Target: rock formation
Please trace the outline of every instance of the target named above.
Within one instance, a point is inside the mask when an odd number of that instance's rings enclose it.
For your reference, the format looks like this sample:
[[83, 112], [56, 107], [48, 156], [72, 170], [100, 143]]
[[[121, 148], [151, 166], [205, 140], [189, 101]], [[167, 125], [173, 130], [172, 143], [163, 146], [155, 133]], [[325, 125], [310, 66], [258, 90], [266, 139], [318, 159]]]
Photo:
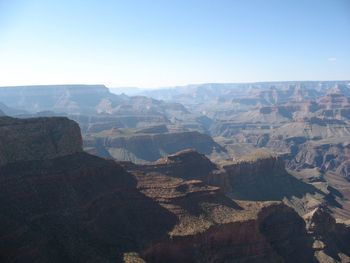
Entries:
[[66, 118], [15, 119], [8, 117], [1, 117], [0, 122], [0, 165], [2, 165], [13, 162], [35, 160], [53, 159], [54, 158], [71, 154], [77, 153], [82, 151], [82, 140], [79, 127], [76, 123]]

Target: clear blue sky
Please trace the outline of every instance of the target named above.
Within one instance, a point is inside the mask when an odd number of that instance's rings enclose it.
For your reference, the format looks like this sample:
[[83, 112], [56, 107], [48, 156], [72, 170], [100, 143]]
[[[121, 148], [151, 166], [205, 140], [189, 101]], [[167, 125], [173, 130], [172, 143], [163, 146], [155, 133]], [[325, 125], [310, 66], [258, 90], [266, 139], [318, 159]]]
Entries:
[[156, 87], [209, 82], [242, 82], [276, 80], [315, 80], [350, 79], [350, 0], [122, 0], [0, 0], [0, 85], [87, 83], [102, 83], [111, 87], [122, 86]]

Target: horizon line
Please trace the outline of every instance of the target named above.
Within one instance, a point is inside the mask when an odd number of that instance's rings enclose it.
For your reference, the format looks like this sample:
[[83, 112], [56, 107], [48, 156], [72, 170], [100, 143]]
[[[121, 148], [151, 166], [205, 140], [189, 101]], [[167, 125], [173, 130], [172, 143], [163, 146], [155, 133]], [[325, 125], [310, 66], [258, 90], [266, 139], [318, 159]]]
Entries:
[[152, 87], [128, 85], [119, 85], [117, 86], [104, 84], [98, 83], [100, 84], [75, 83], [67, 84], [69, 83], [51, 84], [38, 84], [4, 85], [0, 85], [0, 88], [23, 87], [38, 87], [59, 86], [104, 86], [107, 88], [115, 89], [120, 88], [144, 89], [156, 89], [173, 88], [191, 86], [211, 85], [216, 84], [226, 85], [235, 84], [247, 84], [282, 83], [291, 83], [314, 82], [350, 82], [350, 79], [345, 79], [331, 80], [333, 79], [325, 80], [319, 80], [280, 80], [258, 81], [226, 82], [203, 82], [193, 83], [174, 85], [160, 86]]

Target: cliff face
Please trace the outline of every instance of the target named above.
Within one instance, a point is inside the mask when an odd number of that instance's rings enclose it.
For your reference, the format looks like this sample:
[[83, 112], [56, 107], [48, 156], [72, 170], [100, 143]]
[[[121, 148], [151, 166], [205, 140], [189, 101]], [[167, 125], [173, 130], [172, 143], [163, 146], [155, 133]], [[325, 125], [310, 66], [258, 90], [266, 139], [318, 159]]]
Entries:
[[[325, 194], [311, 185], [302, 182], [287, 172], [284, 167], [284, 160], [280, 157], [259, 151], [238, 160], [221, 164], [222, 169], [226, 172], [231, 189], [228, 193], [232, 198], [243, 200], [254, 200], [259, 201], [293, 199], [302, 199], [307, 195], [309, 198], [322, 200]], [[317, 205], [318, 201], [316, 202], [308, 202], [306, 203]], [[300, 210], [314, 208], [312, 207], [305, 207]]]
[[39, 160], [50, 159], [71, 154], [77, 153], [82, 151], [82, 140], [79, 127], [76, 123], [66, 118], [50, 118], [28, 119], [17, 119], [6, 117], [2, 117], [0, 120], [0, 165], [2, 165], [13, 162], [33, 160]]
[[162, 157], [185, 149], [192, 148], [203, 154], [210, 154], [215, 151], [218, 152], [224, 152], [224, 150], [221, 146], [214, 142], [210, 136], [195, 131], [193, 132], [179, 132], [155, 134], [134, 134], [127, 136], [116, 136], [92, 135], [91, 137], [85, 136], [84, 145], [85, 148], [90, 150], [96, 148], [103, 149], [108, 152], [114, 159], [122, 161], [131, 161], [139, 163], [155, 161]]

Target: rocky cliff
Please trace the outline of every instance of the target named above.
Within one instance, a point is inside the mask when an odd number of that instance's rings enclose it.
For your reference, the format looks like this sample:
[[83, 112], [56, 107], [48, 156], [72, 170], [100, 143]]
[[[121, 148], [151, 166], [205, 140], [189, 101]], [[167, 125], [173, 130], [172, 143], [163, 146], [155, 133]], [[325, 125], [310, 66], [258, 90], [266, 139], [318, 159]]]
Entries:
[[33, 160], [41, 160], [50, 159], [71, 154], [77, 153], [82, 151], [82, 140], [79, 127], [76, 123], [66, 118], [49, 118], [27, 119], [16, 119], [8, 117], [2, 117], [0, 120], [0, 165], [2, 165], [13, 162]]

